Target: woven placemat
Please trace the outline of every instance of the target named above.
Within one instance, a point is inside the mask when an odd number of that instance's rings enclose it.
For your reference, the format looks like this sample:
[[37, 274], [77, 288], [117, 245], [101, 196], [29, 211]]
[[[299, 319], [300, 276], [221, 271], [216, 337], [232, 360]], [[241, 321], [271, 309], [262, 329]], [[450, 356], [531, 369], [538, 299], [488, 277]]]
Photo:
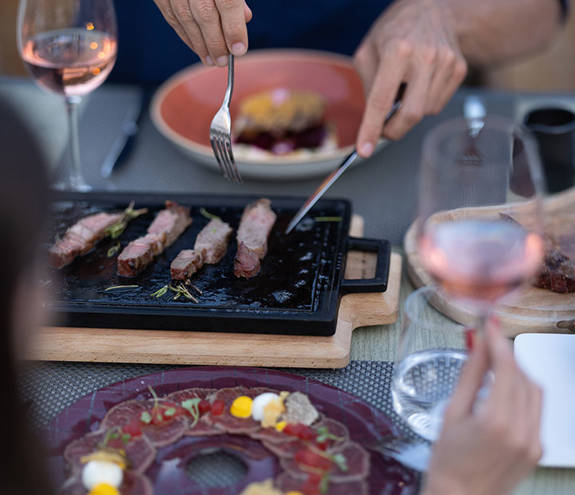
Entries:
[[[20, 388], [23, 398], [30, 406], [31, 420], [34, 427], [42, 429], [60, 412], [82, 397], [112, 383], [142, 375], [156, 373], [164, 370], [177, 368], [177, 366], [76, 363], [43, 362], [29, 364], [20, 376]], [[307, 377], [334, 386], [361, 398], [382, 411], [389, 417], [402, 434], [409, 436], [414, 435], [401, 418], [394, 412], [391, 401], [390, 389], [393, 367], [392, 362], [353, 361], [346, 368], [335, 370], [307, 370], [290, 369], [285, 371]]]

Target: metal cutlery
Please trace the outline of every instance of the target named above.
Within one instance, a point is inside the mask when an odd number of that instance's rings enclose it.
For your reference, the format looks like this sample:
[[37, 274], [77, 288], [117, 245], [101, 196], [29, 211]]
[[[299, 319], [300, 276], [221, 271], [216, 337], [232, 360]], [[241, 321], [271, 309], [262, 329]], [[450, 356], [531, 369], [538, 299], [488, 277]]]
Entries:
[[144, 91], [134, 104], [129, 107], [123, 119], [119, 136], [117, 137], [105, 158], [102, 164], [100, 172], [102, 177], [106, 179], [111, 177], [112, 173], [127, 159], [133, 147], [139, 129], [139, 125], [145, 109], [148, 98]]
[[[324, 194], [359, 157], [357, 150], [354, 149], [342, 162], [320, 185], [305, 202], [290, 222], [285, 232], [286, 235], [290, 233], [301, 220]], [[389, 121], [401, 107], [401, 99], [405, 86], [401, 85], [398, 95], [391, 109], [386, 117], [385, 122]]]
[[212, 148], [220, 169], [221, 174], [228, 180], [238, 183], [243, 182], [233, 156], [232, 147], [230, 104], [233, 90], [234, 80], [234, 56], [229, 54], [228, 63], [228, 82], [223, 103], [214, 117], [210, 126], [210, 140]]

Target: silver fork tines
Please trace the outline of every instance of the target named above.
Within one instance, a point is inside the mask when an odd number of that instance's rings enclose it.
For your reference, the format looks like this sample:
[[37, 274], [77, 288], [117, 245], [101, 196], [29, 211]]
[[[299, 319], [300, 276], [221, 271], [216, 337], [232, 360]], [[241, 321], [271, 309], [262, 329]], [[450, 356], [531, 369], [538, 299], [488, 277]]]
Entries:
[[223, 103], [214, 117], [210, 126], [210, 140], [212, 148], [220, 169], [221, 174], [228, 180], [238, 183], [243, 182], [235, 162], [232, 150], [230, 103], [233, 89], [234, 79], [234, 57], [230, 54], [228, 62], [228, 83]]

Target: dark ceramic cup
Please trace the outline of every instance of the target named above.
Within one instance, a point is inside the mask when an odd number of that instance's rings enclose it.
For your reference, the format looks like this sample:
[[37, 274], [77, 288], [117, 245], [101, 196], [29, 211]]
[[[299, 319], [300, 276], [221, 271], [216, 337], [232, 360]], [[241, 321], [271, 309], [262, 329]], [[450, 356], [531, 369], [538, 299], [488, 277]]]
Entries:
[[548, 107], [544, 108], [537, 108], [529, 112], [524, 119], [524, 124], [532, 133], [538, 142], [539, 150], [547, 184], [548, 191], [554, 193], [567, 189], [575, 184], [575, 113], [565, 108], [557, 107]]

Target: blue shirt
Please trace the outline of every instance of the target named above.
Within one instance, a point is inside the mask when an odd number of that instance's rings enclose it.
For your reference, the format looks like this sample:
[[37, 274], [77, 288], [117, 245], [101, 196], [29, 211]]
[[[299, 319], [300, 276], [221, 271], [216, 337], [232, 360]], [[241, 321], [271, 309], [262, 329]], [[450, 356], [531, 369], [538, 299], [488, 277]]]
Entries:
[[[323, 50], [352, 55], [372, 24], [392, 0], [247, 0], [254, 15], [248, 26], [250, 49], [267, 48], [301, 48]], [[109, 80], [120, 82], [158, 84], [175, 72], [198, 61], [197, 57], [180, 39], [164, 19], [152, 0], [115, 0], [119, 30], [119, 45], [118, 60]]]

